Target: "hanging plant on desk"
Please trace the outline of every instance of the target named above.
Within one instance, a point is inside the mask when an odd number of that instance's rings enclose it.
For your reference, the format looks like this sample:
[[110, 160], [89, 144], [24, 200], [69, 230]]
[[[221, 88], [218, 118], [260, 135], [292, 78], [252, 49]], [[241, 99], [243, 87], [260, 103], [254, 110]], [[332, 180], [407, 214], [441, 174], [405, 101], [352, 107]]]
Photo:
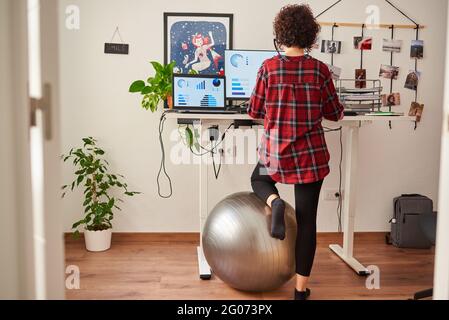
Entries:
[[148, 78], [146, 82], [142, 80], [138, 80], [132, 83], [129, 89], [129, 92], [134, 93], [139, 93], [143, 96], [141, 103], [142, 107], [153, 112], [157, 111], [158, 107], [162, 101], [167, 101], [170, 108], [172, 105], [172, 84], [173, 72], [175, 65], [175, 61], [165, 66], [157, 62], [153, 61], [151, 64], [156, 72], [154, 77]]
[[[176, 63], [175, 61], [167, 65], [162, 65], [161, 63], [153, 61], [151, 64], [156, 72], [154, 77], [148, 78], [146, 82], [142, 80], [138, 80], [132, 83], [129, 89], [129, 93], [139, 93], [143, 96], [141, 104], [144, 109], [156, 112], [160, 104], [165, 101], [170, 109], [173, 107], [173, 99], [172, 95], [174, 67], [175, 67]], [[193, 71], [189, 74], [198, 74]]]

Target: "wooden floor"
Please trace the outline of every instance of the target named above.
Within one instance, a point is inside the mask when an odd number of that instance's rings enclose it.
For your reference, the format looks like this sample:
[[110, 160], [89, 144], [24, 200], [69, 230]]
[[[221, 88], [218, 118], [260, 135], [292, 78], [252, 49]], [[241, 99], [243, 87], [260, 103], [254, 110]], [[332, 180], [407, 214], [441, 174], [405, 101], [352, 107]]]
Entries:
[[[276, 292], [257, 294], [242, 293], [232, 289], [216, 278], [210, 281], [202, 281], [198, 278], [196, 250], [198, 236], [193, 234], [179, 235], [121, 234], [114, 234], [112, 250], [102, 253], [89, 253], [85, 250], [83, 240], [74, 240], [70, 237], [66, 237], [66, 264], [79, 266], [81, 274], [81, 290], [67, 290], [67, 299], [145, 299], [158, 300], [162, 299], [177, 300], [182, 299], [197, 300], [282, 299], [286, 300], [291, 299], [294, 286], [292, 281]], [[384, 234], [357, 234], [356, 239], [355, 256], [367, 266], [376, 265], [381, 269], [381, 290], [367, 290], [365, 284], [366, 279], [357, 275], [328, 250], [328, 245], [341, 241], [341, 236], [336, 234], [320, 234], [315, 266], [310, 285], [313, 291], [312, 300], [355, 299], [410, 299], [414, 292], [432, 287], [434, 250], [405, 250], [387, 246], [384, 241]]]

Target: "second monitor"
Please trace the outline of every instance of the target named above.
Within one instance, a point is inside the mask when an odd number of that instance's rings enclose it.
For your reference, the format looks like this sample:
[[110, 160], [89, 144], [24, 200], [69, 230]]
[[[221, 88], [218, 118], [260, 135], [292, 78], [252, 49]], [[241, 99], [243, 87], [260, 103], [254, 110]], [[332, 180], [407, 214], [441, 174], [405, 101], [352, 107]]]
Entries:
[[225, 68], [226, 78], [227, 98], [235, 100], [245, 100], [250, 98], [256, 83], [257, 74], [264, 61], [279, 54], [275, 51], [249, 50], [226, 50], [225, 55]]

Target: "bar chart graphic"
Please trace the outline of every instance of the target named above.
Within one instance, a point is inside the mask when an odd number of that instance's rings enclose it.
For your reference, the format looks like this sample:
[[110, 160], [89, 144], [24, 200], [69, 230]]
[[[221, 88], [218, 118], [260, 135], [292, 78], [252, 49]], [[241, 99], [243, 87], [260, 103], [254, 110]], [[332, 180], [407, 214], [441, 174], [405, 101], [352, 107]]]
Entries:
[[206, 81], [203, 81], [199, 83], [196, 87], [197, 90], [206, 90]]
[[242, 79], [234, 78], [233, 80], [232, 78], [232, 83], [231, 87], [232, 95], [237, 97], [238, 96], [242, 96], [242, 97], [246, 96], [249, 91], [251, 90], [250, 86], [249, 81], [248, 79]]
[[189, 99], [188, 95], [179, 94], [177, 97], [179, 107], [180, 106], [188, 106]]
[[215, 97], [211, 95], [205, 95], [201, 101], [201, 106], [204, 107], [216, 107], [217, 105], [217, 101]]

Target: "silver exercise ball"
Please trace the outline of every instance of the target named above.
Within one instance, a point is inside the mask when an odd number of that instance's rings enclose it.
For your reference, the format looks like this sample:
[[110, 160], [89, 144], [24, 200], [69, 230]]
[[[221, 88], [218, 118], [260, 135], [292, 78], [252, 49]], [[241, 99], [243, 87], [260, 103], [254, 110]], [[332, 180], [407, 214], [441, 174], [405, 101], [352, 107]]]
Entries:
[[282, 241], [272, 238], [270, 234], [271, 226], [271, 209], [253, 193], [239, 193], [230, 196], [219, 203], [212, 211], [205, 225], [202, 239], [205, 256], [215, 275], [230, 286], [241, 291], [258, 292], [271, 291], [280, 287], [290, 280], [295, 274], [295, 264], [296, 222], [295, 213], [292, 207], [287, 204], [286, 215], [286, 239]]

